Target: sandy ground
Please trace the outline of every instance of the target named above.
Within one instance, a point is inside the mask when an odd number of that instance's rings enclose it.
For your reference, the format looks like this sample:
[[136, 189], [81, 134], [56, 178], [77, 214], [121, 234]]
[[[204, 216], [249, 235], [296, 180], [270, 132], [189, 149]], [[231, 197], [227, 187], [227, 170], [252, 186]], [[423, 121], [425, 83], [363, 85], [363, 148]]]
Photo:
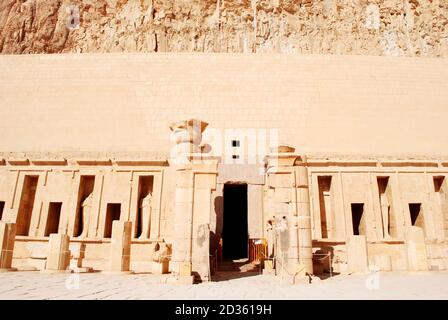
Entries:
[[307, 285], [293, 285], [287, 284], [272, 276], [251, 273], [236, 275], [232, 273], [220, 273], [219, 281], [194, 285], [178, 285], [161, 283], [161, 276], [143, 274], [125, 275], [107, 275], [98, 273], [88, 274], [42, 274], [38, 272], [11, 272], [9, 273], [0, 273], [0, 299], [223, 299], [375, 299], [448, 299], [448, 272], [403, 272], [375, 273], [367, 275], [339, 275]]

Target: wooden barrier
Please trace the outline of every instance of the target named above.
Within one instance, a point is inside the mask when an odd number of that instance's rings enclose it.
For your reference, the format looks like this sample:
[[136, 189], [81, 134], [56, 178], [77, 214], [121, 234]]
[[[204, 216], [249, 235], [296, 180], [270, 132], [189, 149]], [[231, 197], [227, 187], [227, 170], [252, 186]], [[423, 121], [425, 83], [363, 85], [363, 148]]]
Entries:
[[266, 239], [262, 238], [258, 238], [260, 239], [249, 239], [249, 261], [252, 262], [257, 262], [257, 263], [263, 260], [267, 255], [267, 243]]

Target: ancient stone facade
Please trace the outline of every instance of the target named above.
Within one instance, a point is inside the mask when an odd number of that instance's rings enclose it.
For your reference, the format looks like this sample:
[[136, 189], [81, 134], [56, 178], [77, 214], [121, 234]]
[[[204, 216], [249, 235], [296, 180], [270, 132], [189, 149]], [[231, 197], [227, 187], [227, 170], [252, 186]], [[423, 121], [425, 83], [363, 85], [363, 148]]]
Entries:
[[[5, 159], [0, 170], [2, 178], [2, 221], [17, 225], [13, 265], [19, 269], [44, 269], [51, 262], [45, 253], [50, 246], [49, 237], [58, 234], [69, 238], [71, 248], [81, 243], [85, 246], [81, 265], [99, 270], [109, 270], [112, 260], [117, 259], [118, 266], [112, 270], [121, 270], [122, 259], [129, 259], [123, 271], [160, 272], [162, 263], [169, 261], [172, 272], [183, 276], [197, 274], [204, 280], [209, 280], [209, 255], [223, 233], [214, 220], [223, 219], [222, 194], [225, 183], [219, 183], [218, 159], [205, 157], [191, 158], [185, 163], [173, 163], [174, 171], [169, 163], [154, 163], [150, 161], [109, 159], [37, 159], [24, 157]], [[370, 264], [385, 270], [443, 270], [447, 268], [448, 257], [446, 253], [448, 228], [446, 159], [421, 161], [415, 160], [350, 160], [306, 158], [304, 154], [288, 153], [268, 153], [266, 172], [262, 184], [253, 184], [240, 175], [239, 183], [247, 183], [249, 239], [268, 239], [268, 221], [273, 220], [278, 238], [272, 244], [277, 258], [292, 274], [303, 266], [306, 272], [313, 274], [313, 262], [319, 264], [323, 254], [330, 253], [332, 272], [367, 271]], [[113, 245], [116, 220], [129, 222], [129, 256], [115, 258], [109, 249]], [[139, 205], [148, 192], [152, 194], [150, 219], [142, 219], [142, 209]], [[88, 225], [82, 204], [90, 196], [92, 203]], [[61, 258], [60, 252], [53, 258], [56, 271], [62, 258], [67, 269], [69, 257]], [[121, 255], [123, 235], [118, 234], [116, 252]], [[175, 179], [174, 190], [166, 190], [165, 181]], [[157, 253], [162, 247], [169, 247], [162, 258]], [[57, 248], [64, 239], [55, 238]], [[142, 230], [150, 229], [149, 234], [142, 236]], [[166, 210], [171, 206], [173, 211], [171, 217]], [[326, 261], [324, 271], [331, 267]]]
[[[274, 56], [248, 56], [132, 55], [61, 55], [55, 56], [7, 56], [0, 58], [2, 103], [1, 114], [0, 196], [2, 269], [63, 271], [69, 268], [82, 273], [92, 269], [110, 272], [136, 272], [171, 273], [171, 279], [182, 282], [213, 279], [214, 261], [222, 247], [224, 258], [248, 258], [254, 247], [264, 245], [267, 249], [261, 256], [266, 268], [296, 281], [306, 276], [326, 272], [368, 272], [372, 266], [380, 270], [444, 270], [448, 268], [448, 157], [442, 153], [448, 147], [445, 133], [447, 92], [446, 88], [447, 61], [435, 59], [398, 59], [363, 57], [300, 57], [284, 60]], [[12, 238], [14, 243], [12, 264], [9, 263]]]

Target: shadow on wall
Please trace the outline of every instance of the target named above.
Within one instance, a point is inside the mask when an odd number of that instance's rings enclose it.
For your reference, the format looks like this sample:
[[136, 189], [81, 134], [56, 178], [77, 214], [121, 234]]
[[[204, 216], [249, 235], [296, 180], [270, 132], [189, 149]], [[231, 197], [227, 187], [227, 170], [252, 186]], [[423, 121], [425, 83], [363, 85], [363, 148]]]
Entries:
[[215, 220], [215, 227], [216, 225], [214, 232], [212, 229], [210, 232], [210, 254], [213, 255], [216, 253], [219, 248], [219, 243], [222, 236], [223, 222], [223, 196], [216, 196], [214, 202]]

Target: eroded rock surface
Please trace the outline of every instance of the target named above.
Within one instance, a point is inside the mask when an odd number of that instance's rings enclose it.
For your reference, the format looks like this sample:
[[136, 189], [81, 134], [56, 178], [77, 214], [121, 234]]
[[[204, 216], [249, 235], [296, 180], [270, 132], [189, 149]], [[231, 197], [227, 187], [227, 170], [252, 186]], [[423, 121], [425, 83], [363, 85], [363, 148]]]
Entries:
[[448, 56], [448, 1], [444, 0], [0, 0], [0, 52], [5, 53], [117, 52], [252, 52], [313, 53], [414, 56]]

